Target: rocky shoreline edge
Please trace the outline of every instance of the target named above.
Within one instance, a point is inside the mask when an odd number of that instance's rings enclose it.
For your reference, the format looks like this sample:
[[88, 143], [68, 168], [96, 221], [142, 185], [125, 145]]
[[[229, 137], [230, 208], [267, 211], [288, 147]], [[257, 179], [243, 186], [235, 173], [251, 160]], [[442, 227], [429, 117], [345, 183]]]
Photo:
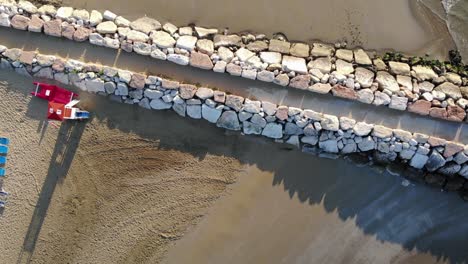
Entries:
[[312, 110], [278, 105], [264, 101], [258, 101], [191, 84], [186, 84], [156, 76], [147, 75], [95, 64], [88, 64], [75, 60], [69, 60], [49, 55], [38, 54], [34, 51], [24, 51], [16, 48], [10, 49], [0, 45], [0, 70], [13, 70], [25, 76], [54, 80], [67, 85], [72, 85], [84, 91], [105, 96], [114, 101], [138, 105], [146, 109], [163, 110], [174, 110], [179, 116], [205, 120], [227, 130], [240, 131], [246, 135], [258, 135], [299, 147], [305, 152], [320, 154], [332, 158], [341, 155], [358, 154], [378, 164], [403, 164], [404, 174], [414, 179], [420, 179], [434, 186], [448, 190], [461, 192], [464, 198], [468, 200], [468, 145], [448, 141], [444, 139], [387, 127], [359, 122], [347, 117], [339, 117], [316, 112]]
[[292, 43], [281, 37], [269, 39], [264, 35], [220, 33], [219, 29], [194, 26], [178, 27], [170, 23], [161, 24], [158, 20], [146, 17], [130, 21], [109, 11], [101, 12], [94, 10], [90, 11], [68, 7], [55, 7], [51, 5], [36, 6], [28, 1], [0, 0], [0, 26], [43, 33], [50, 36], [62, 37], [79, 42], [87, 41], [95, 45], [132, 52], [175, 63], [265, 82], [271, 82], [275, 84], [358, 101], [362, 103], [385, 106], [394, 109], [457, 122], [466, 122], [468, 109], [468, 68], [460, 63], [461, 59], [454, 56], [451, 64], [418, 57], [406, 57], [398, 53], [389, 53], [382, 57], [373, 52], [361, 49], [349, 50], [342, 44], [333, 45], [322, 43]]

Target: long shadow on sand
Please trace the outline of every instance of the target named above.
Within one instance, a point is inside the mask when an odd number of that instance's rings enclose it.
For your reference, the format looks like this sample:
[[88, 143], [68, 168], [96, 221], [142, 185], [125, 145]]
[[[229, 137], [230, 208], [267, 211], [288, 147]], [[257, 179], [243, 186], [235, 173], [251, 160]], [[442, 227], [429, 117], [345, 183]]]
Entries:
[[376, 236], [379, 240], [400, 244], [406, 249], [430, 253], [439, 259], [448, 260], [455, 263], [468, 260], [468, 253], [465, 249], [468, 241], [468, 203], [463, 202], [455, 193], [442, 193], [438, 190], [422, 185], [406, 188], [401, 185], [402, 178], [367, 167], [359, 167], [342, 159], [330, 160], [307, 155], [259, 137], [245, 137], [237, 133], [225, 132], [204, 121], [182, 118], [171, 112], [151, 111], [132, 106], [121, 105], [100, 97], [89, 97], [95, 104], [94, 112], [97, 119], [107, 124], [110, 128], [137, 134], [144, 138], [159, 141], [159, 147], [163, 149], [173, 149], [190, 153], [202, 160], [207, 154], [216, 155], [231, 156], [246, 164], [255, 164], [258, 168], [275, 173], [273, 185], [282, 185], [291, 198], [304, 203], [315, 204], [323, 203], [327, 212], [337, 211], [343, 221], [355, 217], [357, 226], [367, 234]]
[[[112, 129], [116, 129], [128, 133], [134, 133], [146, 140], [153, 140], [159, 142], [159, 148], [187, 152], [201, 160], [207, 155], [222, 155], [236, 158], [242, 163], [255, 165], [262, 170], [274, 172], [274, 179], [272, 185], [281, 185], [292, 199], [296, 199], [302, 203], [317, 204], [323, 203], [325, 208], [329, 212], [337, 211], [343, 221], [353, 217], [357, 226], [366, 234], [373, 235], [382, 242], [398, 243], [406, 249], [429, 253], [439, 259], [457, 263], [468, 260], [468, 252], [466, 248], [468, 241], [468, 203], [464, 203], [456, 194], [442, 192], [423, 185], [417, 185], [408, 189], [400, 185], [402, 178], [377, 171], [369, 167], [359, 167], [342, 159], [334, 160], [323, 159], [307, 155], [295, 150], [286, 150], [284, 146], [259, 137], [245, 137], [237, 133], [227, 133], [204, 121], [178, 117], [174, 112], [152, 111], [113, 102], [103, 97], [85, 94], [80, 94], [86, 105], [93, 105], [92, 110], [96, 122], [102, 122]], [[30, 230], [25, 240], [24, 250], [31, 254], [46, 212], [50, 195], [60, 175], [66, 175], [76, 147], [68, 146], [69, 153], [62, 163], [52, 164], [32, 221]], [[31, 79], [21, 78], [22, 82], [10, 89], [27, 94]], [[56, 144], [56, 153], [62, 153], [66, 138]], [[0, 78], [12, 83], [9, 77], [0, 72]]]
[[35, 209], [24, 240], [22, 250], [18, 259], [18, 263], [30, 263], [36, 244], [38, 238], [50, 204], [56, 185], [65, 178], [69, 170], [77, 150], [80, 139], [86, 126], [86, 123], [80, 122], [66, 122], [61, 125], [58, 133], [58, 137], [53, 151], [47, 175], [40, 192]]

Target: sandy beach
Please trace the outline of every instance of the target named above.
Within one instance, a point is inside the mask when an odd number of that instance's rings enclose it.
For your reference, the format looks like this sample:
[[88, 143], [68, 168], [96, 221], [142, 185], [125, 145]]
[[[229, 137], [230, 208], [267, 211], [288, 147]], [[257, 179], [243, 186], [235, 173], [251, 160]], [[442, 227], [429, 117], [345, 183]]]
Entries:
[[[110, 102], [104, 98], [88, 98], [84, 103], [99, 113], [91, 123], [64, 124], [59, 128], [47, 124], [45, 118], [46, 102], [27, 95], [31, 87], [31, 79], [0, 72], [0, 96], [1, 102], [0, 133], [11, 138], [11, 152], [9, 156], [8, 175], [3, 182], [3, 188], [10, 192], [8, 206], [1, 216], [0, 235], [2, 263], [79, 263], [158, 263], [164, 255], [170, 242], [181, 237], [188, 226], [197, 222], [206, 210], [243, 171], [243, 165], [232, 155], [212, 154], [211, 144], [224, 145], [225, 137], [222, 132], [207, 126], [203, 133], [192, 133], [188, 136], [186, 131], [196, 131], [203, 125], [178, 118], [174, 120], [166, 115]], [[221, 149], [227, 153], [235, 151], [235, 145], [231, 144], [231, 148]], [[182, 142], [175, 138], [185, 138]]]

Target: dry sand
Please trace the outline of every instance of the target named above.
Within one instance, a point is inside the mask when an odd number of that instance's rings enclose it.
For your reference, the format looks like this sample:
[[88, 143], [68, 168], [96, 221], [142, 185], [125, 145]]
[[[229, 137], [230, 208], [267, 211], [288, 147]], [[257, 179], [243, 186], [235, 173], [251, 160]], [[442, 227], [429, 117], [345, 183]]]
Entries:
[[[4, 181], [3, 187], [11, 193], [6, 209], [1, 217], [0, 234], [0, 247], [1, 263], [52, 263], [154, 263], [159, 261], [166, 251], [170, 241], [178, 238], [205, 213], [207, 207], [222, 194], [227, 184], [231, 184], [242, 171], [242, 164], [234, 158], [211, 154], [210, 144], [223, 145], [225, 138], [221, 131], [207, 127], [199, 122], [189, 122], [171, 114], [153, 112], [111, 102], [104, 98], [89, 97], [84, 102], [98, 113], [94, 120], [88, 123], [65, 122], [59, 129], [50, 125], [44, 129], [47, 102], [26, 95], [31, 88], [31, 79], [19, 77], [7, 72], [0, 72], [0, 125], [0, 134], [11, 137], [11, 151], [7, 168], [8, 176]], [[236, 150], [234, 144], [222, 151]]]

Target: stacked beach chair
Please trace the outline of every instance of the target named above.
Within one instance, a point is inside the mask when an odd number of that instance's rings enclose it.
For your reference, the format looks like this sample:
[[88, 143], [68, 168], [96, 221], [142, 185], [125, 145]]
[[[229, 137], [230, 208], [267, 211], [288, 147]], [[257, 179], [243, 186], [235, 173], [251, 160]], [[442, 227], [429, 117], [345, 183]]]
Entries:
[[[9, 139], [4, 137], [0, 137], [0, 178], [2, 178], [6, 175], [6, 171], [5, 166], [7, 161], [8, 147], [9, 143]], [[9, 194], [2, 189], [0, 191], [0, 209], [4, 208], [6, 199], [8, 195]]]

